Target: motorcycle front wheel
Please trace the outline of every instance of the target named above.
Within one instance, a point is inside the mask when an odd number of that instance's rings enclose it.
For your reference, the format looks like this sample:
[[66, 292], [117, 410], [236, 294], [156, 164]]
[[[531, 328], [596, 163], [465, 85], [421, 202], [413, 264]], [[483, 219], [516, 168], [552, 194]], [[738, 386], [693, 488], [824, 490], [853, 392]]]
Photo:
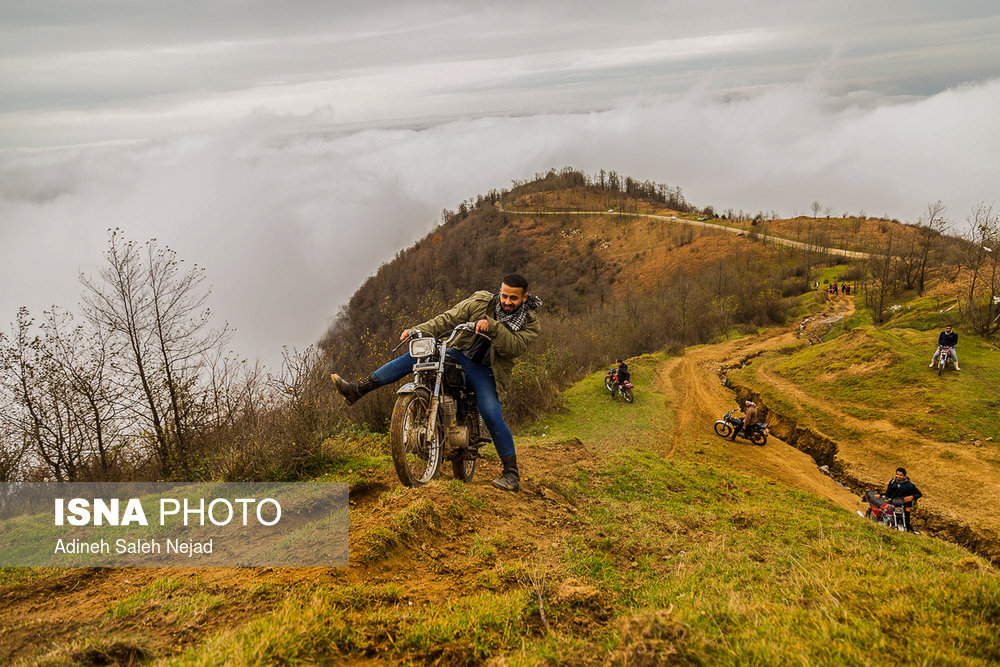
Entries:
[[732, 432], [732, 426], [724, 421], [717, 421], [714, 426], [714, 429], [717, 434], [723, 437], [728, 437]]
[[750, 432], [749, 438], [751, 442], [755, 445], [760, 446], [764, 446], [767, 440], [767, 436], [763, 433], [759, 431], [754, 430]]
[[429, 418], [429, 405], [425, 398], [418, 394], [405, 394], [398, 397], [394, 407], [390, 424], [390, 447], [394, 465], [400, 481], [406, 486], [411, 487], [425, 484], [437, 476], [441, 464], [443, 444], [443, 433], [439, 424], [434, 434], [428, 434], [427, 429]]
[[609, 392], [614, 393], [614, 384], [612, 380], [611, 376], [605, 376], [605, 387]]

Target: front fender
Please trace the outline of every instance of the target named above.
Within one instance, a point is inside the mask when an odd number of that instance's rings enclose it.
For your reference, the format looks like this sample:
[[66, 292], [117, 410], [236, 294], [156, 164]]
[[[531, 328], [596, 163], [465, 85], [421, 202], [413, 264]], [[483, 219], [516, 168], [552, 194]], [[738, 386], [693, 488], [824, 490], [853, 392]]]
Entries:
[[405, 384], [398, 389], [396, 393], [399, 395], [412, 394], [420, 394], [426, 403], [430, 402], [432, 391], [426, 386], [413, 381], [412, 381]]

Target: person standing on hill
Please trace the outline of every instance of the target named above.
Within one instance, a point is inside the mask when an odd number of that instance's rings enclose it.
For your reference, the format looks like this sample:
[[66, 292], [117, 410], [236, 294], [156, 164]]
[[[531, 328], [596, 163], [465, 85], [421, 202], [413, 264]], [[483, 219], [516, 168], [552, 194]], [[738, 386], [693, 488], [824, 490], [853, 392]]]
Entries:
[[[506, 394], [515, 360], [540, 333], [540, 324], [535, 311], [541, 304], [541, 299], [527, 293], [528, 282], [522, 275], [512, 273], [503, 277], [498, 295], [487, 291], [478, 291], [439, 316], [401, 332], [400, 341], [406, 340], [414, 329], [439, 337], [461, 323], [476, 322], [475, 335], [470, 332], [461, 334], [447, 352], [460, 362], [465, 372], [466, 382], [474, 391], [480, 413], [490, 433], [503, 465], [503, 475], [492, 483], [497, 488], [509, 491], [519, 491], [520, 482], [513, 437], [502, 416], [501, 401]], [[412, 372], [415, 361], [408, 353], [384, 365], [360, 382], [348, 382], [336, 373], [331, 376], [336, 388], [350, 405], [372, 390], [400, 379]]]
[[904, 508], [904, 524], [907, 532], [913, 532], [910, 516], [914, 501], [923, 496], [916, 486], [908, 479], [906, 468], [898, 467], [893, 478], [888, 482], [884, 497], [890, 500], [902, 501]]
[[937, 362], [939, 356], [945, 347], [949, 348], [949, 355], [955, 366], [955, 370], [961, 370], [958, 363], [956, 345], [957, 347], [958, 334], [953, 331], [953, 327], [949, 323], [939, 336], [937, 349], [932, 358], [929, 368], [933, 368]]

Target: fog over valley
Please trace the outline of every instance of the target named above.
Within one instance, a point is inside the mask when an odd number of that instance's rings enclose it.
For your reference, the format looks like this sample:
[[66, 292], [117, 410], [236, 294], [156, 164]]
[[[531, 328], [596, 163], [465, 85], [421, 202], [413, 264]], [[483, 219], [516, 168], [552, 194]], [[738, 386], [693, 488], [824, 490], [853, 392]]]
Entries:
[[505, 13], [479, 5], [383, 3], [355, 11], [305, 4], [299, 15], [251, 2], [243, 16], [224, 21], [215, 2], [195, 17], [176, 14], [170, 3], [152, 4], [133, 16], [124, 4], [108, 3], [105, 14], [78, 6], [58, 26], [41, 19], [44, 7], [1, 10], [0, 72], [7, 92], [0, 107], [0, 318], [9, 323], [23, 304], [37, 312], [53, 303], [72, 310], [79, 299], [78, 274], [96, 272], [111, 227], [140, 242], [153, 237], [206, 269], [215, 313], [236, 328], [232, 348], [275, 366], [282, 346], [313, 343], [364, 278], [439, 222], [441, 209], [552, 168], [604, 169], [680, 187], [694, 205], [804, 215], [815, 200], [834, 214], [863, 212], [915, 222], [930, 201], [941, 199], [958, 232], [973, 205], [998, 198], [1000, 131], [994, 117], [1000, 105], [1000, 21], [989, 3], [959, 3], [947, 11], [929, 3], [891, 3], [878, 9], [847, 2], [840, 14], [820, 3], [775, 3], [751, 15], [736, 2], [711, 12], [692, 3], [630, 4], [615, 24], [595, 2], [583, 11], [513, 2]]

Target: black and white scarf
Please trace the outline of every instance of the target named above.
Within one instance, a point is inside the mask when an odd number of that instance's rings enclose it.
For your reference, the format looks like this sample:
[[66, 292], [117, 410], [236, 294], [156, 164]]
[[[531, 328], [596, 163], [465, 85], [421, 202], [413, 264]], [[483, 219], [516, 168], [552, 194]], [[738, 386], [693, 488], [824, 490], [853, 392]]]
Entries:
[[495, 319], [499, 322], [506, 325], [511, 331], [516, 332], [524, 329], [528, 313], [528, 309], [535, 310], [542, 305], [541, 299], [534, 295], [528, 295], [525, 300], [516, 310], [509, 314], [504, 312], [499, 297], [497, 298], [495, 308]]

